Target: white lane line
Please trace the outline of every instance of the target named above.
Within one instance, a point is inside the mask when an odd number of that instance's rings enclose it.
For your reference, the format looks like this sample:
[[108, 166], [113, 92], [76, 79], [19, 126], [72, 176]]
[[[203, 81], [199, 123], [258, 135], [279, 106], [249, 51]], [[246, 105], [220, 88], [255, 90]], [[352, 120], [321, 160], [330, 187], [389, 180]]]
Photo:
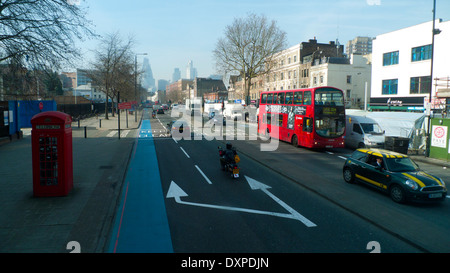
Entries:
[[114, 136], [119, 132], [115, 131], [111, 131], [108, 135], [107, 133], [107, 137], [112, 137]]
[[337, 156], [340, 158], [344, 160], [347, 160], [347, 158], [342, 156]]
[[190, 157], [185, 150], [181, 147], [180, 148], [184, 153], [187, 157], [187, 158], [191, 158]]
[[209, 184], [213, 184], [212, 183], [208, 178], [196, 164], [195, 166], [197, 169]]

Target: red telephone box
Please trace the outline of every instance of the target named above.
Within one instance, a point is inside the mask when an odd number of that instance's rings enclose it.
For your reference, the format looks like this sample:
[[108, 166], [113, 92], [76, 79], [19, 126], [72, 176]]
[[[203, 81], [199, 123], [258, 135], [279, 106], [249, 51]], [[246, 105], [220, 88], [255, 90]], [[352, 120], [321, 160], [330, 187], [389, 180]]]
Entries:
[[31, 120], [32, 128], [32, 148], [33, 182], [33, 188], [34, 196], [46, 197], [55, 196], [66, 196], [73, 187], [73, 163], [72, 140], [72, 128], [71, 126], [72, 120], [71, 116], [61, 112], [52, 111], [36, 114]]

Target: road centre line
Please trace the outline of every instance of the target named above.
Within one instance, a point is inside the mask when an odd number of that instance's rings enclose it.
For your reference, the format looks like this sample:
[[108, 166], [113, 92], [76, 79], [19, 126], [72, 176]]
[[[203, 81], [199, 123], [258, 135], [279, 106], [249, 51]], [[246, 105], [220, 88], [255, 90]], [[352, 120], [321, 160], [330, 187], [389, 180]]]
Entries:
[[181, 147], [180, 148], [184, 153], [187, 157], [187, 158], [191, 158], [190, 157], [185, 150]]
[[213, 184], [212, 183], [209, 179], [196, 164], [195, 166], [197, 169], [209, 184]]

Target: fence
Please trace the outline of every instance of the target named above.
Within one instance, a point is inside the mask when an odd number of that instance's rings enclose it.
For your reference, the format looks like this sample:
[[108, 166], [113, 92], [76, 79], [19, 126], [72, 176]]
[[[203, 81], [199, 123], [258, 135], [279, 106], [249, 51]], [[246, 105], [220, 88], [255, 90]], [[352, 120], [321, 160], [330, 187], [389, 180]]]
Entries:
[[[74, 120], [81, 118], [84, 118], [103, 113], [105, 112], [105, 103], [94, 103], [92, 104], [58, 104], [57, 107], [57, 111], [59, 111], [63, 112], [72, 116]], [[108, 110], [110, 113], [112, 104], [108, 102]]]

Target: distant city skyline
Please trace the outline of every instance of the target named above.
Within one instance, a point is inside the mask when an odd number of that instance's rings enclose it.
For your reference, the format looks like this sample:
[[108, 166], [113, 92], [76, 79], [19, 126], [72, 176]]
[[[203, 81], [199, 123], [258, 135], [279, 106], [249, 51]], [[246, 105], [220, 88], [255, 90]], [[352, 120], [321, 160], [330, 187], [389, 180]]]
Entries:
[[[120, 0], [86, 0], [79, 3], [80, 8], [86, 9], [88, 19], [93, 22], [97, 34], [102, 35], [118, 32], [125, 37], [131, 35], [136, 40], [134, 52], [147, 52], [151, 63], [154, 78], [171, 80], [175, 68], [180, 68], [183, 77], [186, 65], [191, 59], [197, 68], [199, 77], [207, 77], [217, 73], [212, 53], [219, 38], [223, 37], [225, 28], [232, 23], [235, 18], [244, 18], [250, 13], [263, 14], [270, 20], [275, 20], [280, 29], [287, 33], [288, 40], [287, 48], [316, 37], [318, 42], [325, 43], [338, 40], [343, 45], [358, 36], [372, 37], [432, 20], [432, 11], [433, 1], [413, 0], [323, 0], [318, 2], [282, 0], [278, 1], [261, 0], [257, 2], [253, 0], [193, 0], [189, 1], [179, 0], [163, 1], [131, 0], [125, 5]], [[79, 68], [87, 68], [92, 59], [92, 50], [98, 46], [99, 40], [89, 40], [77, 45], [85, 56], [84, 60], [79, 64]], [[436, 17], [446, 21], [450, 20], [450, 1], [437, 0]], [[143, 60], [138, 58], [138, 62], [141, 66]]]

